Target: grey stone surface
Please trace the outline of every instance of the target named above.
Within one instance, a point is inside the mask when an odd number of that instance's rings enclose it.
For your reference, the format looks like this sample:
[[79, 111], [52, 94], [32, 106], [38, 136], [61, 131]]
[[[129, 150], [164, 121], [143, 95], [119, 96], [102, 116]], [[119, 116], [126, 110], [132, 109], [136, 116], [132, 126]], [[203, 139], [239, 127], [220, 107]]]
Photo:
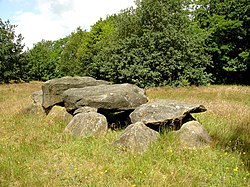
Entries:
[[42, 105], [43, 95], [43, 91], [42, 90], [38, 90], [40, 91], [33, 92], [31, 96], [32, 99], [35, 104], [37, 104]]
[[102, 115], [98, 113], [92, 112], [88, 112], [90, 113], [80, 113], [74, 116], [72, 120], [70, 122], [65, 129], [65, 133], [66, 132], [70, 133], [76, 136], [85, 137], [93, 136], [96, 137], [102, 136], [106, 135], [108, 126], [106, 118]]
[[184, 124], [183, 125], [180, 130], [174, 132], [178, 135], [178, 136], [183, 147], [190, 148], [203, 148], [209, 146], [210, 141], [211, 143], [211, 138], [206, 130], [199, 122], [195, 121], [190, 121]]
[[62, 105], [63, 107], [63, 100], [62, 95], [64, 91], [69, 89], [72, 88], [82, 88], [88, 86], [94, 86], [104, 84], [112, 84], [106, 81], [98, 80], [97, 80], [91, 77], [63, 77], [56, 79], [50, 80], [44, 83], [42, 87], [43, 93], [43, 101], [42, 105], [46, 112], [47, 114], [51, 108], [55, 105]]
[[19, 111], [20, 114], [36, 114], [41, 113], [39, 114], [44, 114], [44, 111], [42, 106], [42, 102], [43, 94], [42, 90], [34, 92], [31, 94], [31, 98], [33, 102], [30, 105], [26, 106]]
[[195, 119], [189, 114], [193, 113], [197, 113], [206, 111], [206, 108], [202, 105], [195, 105], [173, 100], [153, 100], [136, 108], [130, 115], [131, 121], [133, 123], [141, 121], [142, 122], [146, 124], [154, 125], [158, 126], [163, 125], [171, 125], [175, 126], [175, 130], [176, 129], [180, 128], [181, 125], [187, 121]]
[[115, 111], [124, 110], [132, 110], [141, 105], [147, 102], [147, 98], [144, 93], [144, 90], [134, 85], [128, 84], [115, 84], [111, 85], [103, 85], [80, 88], [75, 89], [75, 88], [67, 90], [63, 94], [63, 98], [65, 106], [68, 112], [73, 113], [75, 110], [84, 106], [87, 106], [99, 109], [106, 109]]
[[159, 137], [159, 133], [147, 127], [144, 123], [140, 122], [137, 122], [137, 123], [129, 125], [120, 136], [113, 144], [118, 147], [131, 152], [134, 153], [138, 153], [142, 154], [143, 153], [148, 149], [151, 143], [156, 141]]
[[73, 116], [67, 112], [65, 108], [60, 106], [54, 106], [47, 115], [46, 118], [49, 124], [53, 125], [56, 121], [60, 121], [65, 123], [66, 124], [67, 124], [72, 120]]
[[82, 107], [74, 111], [73, 115], [75, 116], [76, 114], [81, 113], [98, 112], [97, 111], [97, 109], [95, 108], [90, 107], [87, 106], [83, 107]]
[[43, 109], [41, 104], [31, 103], [33, 104], [29, 104], [31, 105], [26, 106], [23, 108], [18, 112], [20, 115], [31, 114], [44, 114], [45, 116], [45, 113]]

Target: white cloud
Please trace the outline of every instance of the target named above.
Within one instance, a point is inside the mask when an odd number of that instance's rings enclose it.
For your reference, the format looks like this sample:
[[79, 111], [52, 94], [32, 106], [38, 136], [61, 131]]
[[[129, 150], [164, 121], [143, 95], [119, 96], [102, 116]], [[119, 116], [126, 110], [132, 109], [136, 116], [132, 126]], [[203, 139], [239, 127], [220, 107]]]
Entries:
[[17, 33], [21, 33], [24, 37], [24, 42], [27, 47], [31, 48], [33, 44], [43, 39], [48, 40], [55, 40], [65, 36], [76, 29], [79, 25], [84, 29], [88, 29], [98, 20], [114, 13], [116, 13], [123, 9], [134, 5], [134, 0], [87, 0], [37, 0], [35, 6], [34, 11], [30, 12], [21, 12], [17, 13], [14, 19], [15, 23], [18, 27], [16, 29]]

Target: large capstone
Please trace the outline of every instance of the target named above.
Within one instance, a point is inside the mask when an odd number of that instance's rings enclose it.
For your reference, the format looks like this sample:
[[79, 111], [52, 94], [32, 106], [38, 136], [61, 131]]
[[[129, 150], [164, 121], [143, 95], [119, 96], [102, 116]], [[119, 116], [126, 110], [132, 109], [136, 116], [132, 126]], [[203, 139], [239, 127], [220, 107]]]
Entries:
[[94, 86], [104, 84], [110, 84], [109, 82], [101, 80], [97, 80], [91, 77], [64, 77], [56, 79], [50, 80], [44, 83], [42, 87], [43, 95], [43, 101], [42, 105], [46, 112], [47, 114], [54, 105], [58, 105], [63, 106], [63, 99], [62, 95], [65, 90], [67, 90], [71, 88], [82, 88], [88, 86]]
[[180, 129], [181, 125], [188, 121], [194, 120], [194, 119], [191, 115], [191, 113], [197, 113], [206, 111], [206, 108], [202, 105], [195, 105], [173, 100], [153, 100], [136, 108], [130, 115], [131, 121], [133, 123], [140, 122], [140, 121], [144, 123], [148, 126], [156, 130], [158, 130], [164, 128], [169, 127], [175, 130]]
[[129, 125], [119, 137], [113, 144], [124, 150], [134, 153], [140, 153], [140, 154], [144, 152], [149, 148], [150, 144], [156, 141], [159, 137], [160, 136], [159, 133], [147, 127], [144, 123], [140, 122], [137, 122], [137, 123]]
[[144, 90], [134, 85], [130, 84], [115, 84], [113, 85], [103, 85], [80, 88], [75, 89], [75, 88], [67, 90], [63, 94], [63, 98], [64, 104], [66, 108], [69, 113], [74, 113], [75, 110], [85, 106], [96, 108], [100, 110], [124, 111], [129, 110], [133, 110], [137, 107], [147, 102], [147, 98], [145, 94], [144, 95]]

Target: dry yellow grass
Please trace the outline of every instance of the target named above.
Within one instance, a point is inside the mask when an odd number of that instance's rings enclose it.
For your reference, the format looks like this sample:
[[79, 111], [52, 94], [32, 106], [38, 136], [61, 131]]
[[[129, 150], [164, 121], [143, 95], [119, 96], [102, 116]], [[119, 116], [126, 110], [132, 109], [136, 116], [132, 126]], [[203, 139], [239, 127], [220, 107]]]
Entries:
[[147, 90], [147, 95], [152, 99], [170, 99], [179, 100], [199, 104], [203, 104], [209, 110], [204, 114], [195, 114], [196, 118], [208, 129], [210, 133], [215, 139], [214, 144], [225, 147], [229, 149], [235, 149], [235, 147], [244, 152], [245, 152], [244, 160], [250, 169], [250, 166], [250, 106], [250, 87], [246, 86], [237, 86], [233, 85], [229, 86], [217, 85], [206, 87], [195, 87], [173, 88], [169, 87], [157, 88], [151, 88]]
[[30, 95], [35, 91], [41, 90], [41, 87], [42, 83], [40, 82], [30, 82], [32, 83], [12, 84], [8, 84], [0, 85], [0, 104], [1, 102], [0, 109], [0, 114], [2, 115], [6, 115], [11, 114], [11, 115], [15, 114], [20, 111], [20, 109], [24, 107], [26, 104], [26, 106], [31, 103], [31, 100]]
[[203, 104], [208, 109], [206, 113], [207, 116], [211, 115], [215, 118], [227, 121], [229, 125], [233, 125], [235, 127], [239, 126], [246, 129], [248, 132], [250, 129], [250, 87], [244, 86], [212, 86], [208, 87], [197, 87], [175, 88], [155, 88], [147, 90], [147, 95], [152, 99], [158, 98], [165, 99], [171, 99], [180, 100], [192, 103]]
[[184, 150], [179, 148], [175, 138], [170, 134], [162, 135], [161, 139], [152, 146], [148, 152], [141, 156], [121, 152], [112, 146], [112, 142], [118, 137], [121, 132], [109, 131], [106, 137], [100, 138], [90, 138], [82, 139], [63, 133], [66, 124], [56, 118], [49, 121], [41, 114], [19, 114], [20, 110], [31, 103], [30, 94], [41, 89], [41, 83], [37, 82], [32, 83], [0, 85], [0, 186], [125, 186], [209, 186], [250, 186], [250, 175], [247, 169], [249, 165], [249, 132], [250, 100], [249, 96], [250, 87], [230, 86], [193, 87], [183, 88], [156, 88], [148, 89], [147, 93], [150, 99], [159, 98], [180, 100], [193, 103], [203, 104], [208, 108], [207, 112], [194, 115], [208, 130], [213, 138], [213, 147], [202, 150]]

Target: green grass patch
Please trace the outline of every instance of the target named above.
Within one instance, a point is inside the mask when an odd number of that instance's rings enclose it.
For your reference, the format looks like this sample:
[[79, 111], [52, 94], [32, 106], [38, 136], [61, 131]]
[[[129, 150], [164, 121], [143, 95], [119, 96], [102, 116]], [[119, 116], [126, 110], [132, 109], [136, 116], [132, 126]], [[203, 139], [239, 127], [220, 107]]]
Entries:
[[[0, 186], [126, 186], [226, 186], [250, 186], [249, 161], [250, 140], [249, 133], [250, 112], [249, 99], [250, 88], [238, 86], [222, 86], [179, 88], [158, 88], [146, 90], [150, 98], [158, 98], [182, 100], [193, 103], [202, 103], [208, 108], [207, 112], [195, 115], [196, 119], [206, 128], [213, 139], [211, 147], [202, 150], [182, 149], [173, 133], [164, 133], [158, 141], [151, 145], [150, 149], [144, 155], [133, 155], [118, 149], [111, 144], [123, 131], [109, 131], [105, 137], [99, 138], [81, 138], [72, 136], [63, 132], [66, 124], [58, 119], [49, 120], [42, 114], [21, 114], [17, 112], [30, 103], [29, 95], [33, 92], [40, 89], [41, 84], [37, 83], [10, 85], [0, 85], [1, 98], [0, 103]], [[10, 89], [11, 85], [16, 88], [13, 92], [2, 92], [2, 90]]]

